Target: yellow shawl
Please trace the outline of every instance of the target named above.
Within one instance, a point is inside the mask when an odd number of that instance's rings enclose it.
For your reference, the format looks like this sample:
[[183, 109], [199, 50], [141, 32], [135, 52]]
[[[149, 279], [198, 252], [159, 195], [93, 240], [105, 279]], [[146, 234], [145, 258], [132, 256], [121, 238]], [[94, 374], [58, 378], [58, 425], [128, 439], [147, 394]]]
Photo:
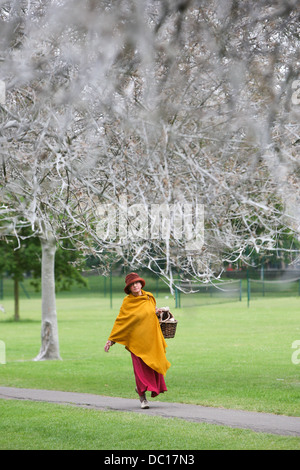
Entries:
[[150, 367], [159, 373], [165, 375], [167, 370], [170, 366], [169, 362], [166, 358], [166, 349], [167, 345], [162, 333], [155, 311], [156, 302], [154, 296], [149, 292], [142, 291], [142, 295], [136, 297], [130, 294], [124, 298], [119, 314], [116, 319], [110, 335], [109, 340], [125, 345], [126, 348], [140, 358]]

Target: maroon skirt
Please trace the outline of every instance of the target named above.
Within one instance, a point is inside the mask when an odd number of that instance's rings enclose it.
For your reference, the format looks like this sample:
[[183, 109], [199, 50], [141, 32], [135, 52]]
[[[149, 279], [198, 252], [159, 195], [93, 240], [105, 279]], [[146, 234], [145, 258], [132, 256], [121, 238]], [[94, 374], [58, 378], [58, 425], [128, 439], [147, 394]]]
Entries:
[[155, 371], [146, 364], [145, 364], [141, 358], [131, 353], [137, 389], [139, 395], [143, 395], [143, 393], [147, 391], [151, 391], [151, 397], [156, 397], [160, 393], [167, 391], [167, 389], [163, 375]]

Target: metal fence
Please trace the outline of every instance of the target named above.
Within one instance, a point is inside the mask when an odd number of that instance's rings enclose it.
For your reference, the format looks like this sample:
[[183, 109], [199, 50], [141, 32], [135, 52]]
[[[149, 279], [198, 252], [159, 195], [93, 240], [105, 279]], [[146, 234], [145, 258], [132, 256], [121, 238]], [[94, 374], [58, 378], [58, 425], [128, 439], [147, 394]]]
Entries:
[[247, 294], [248, 306], [251, 299], [263, 297], [292, 297], [300, 296], [300, 278], [290, 279], [273, 280], [261, 279], [260, 280], [248, 278], [247, 281]]
[[238, 301], [242, 301], [242, 280], [238, 280], [234, 281], [228, 281], [213, 283], [204, 283], [200, 284], [192, 281], [184, 281], [178, 282], [175, 288], [175, 295], [176, 307], [182, 308], [219, 303]]
[[[174, 282], [172, 294], [169, 285], [157, 276], [141, 274], [146, 282], [145, 290], [152, 292], [159, 302], [167, 303], [170, 298], [174, 306], [178, 308], [193, 307], [210, 304], [239, 301], [246, 297], [249, 304], [251, 300], [262, 297], [277, 297], [300, 296], [300, 273], [296, 271], [271, 272], [259, 270], [250, 272], [252, 276], [243, 276], [239, 279], [228, 279], [227, 275], [222, 281], [211, 283], [201, 283], [192, 280], [188, 281], [177, 278]], [[86, 281], [86, 286], [72, 285], [68, 291], [58, 291], [57, 295], [63, 296], [70, 295], [80, 295], [84, 296], [97, 295], [109, 298], [112, 307], [113, 297], [119, 297], [124, 295], [125, 275], [117, 273], [112, 273], [106, 277], [94, 272], [87, 272], [83, 275]], [[32, 284], [33, 279], [28, 275], [19, 285], [19, 297], [29, 299], [41, 296], [40, 290]], [[9, 277], [0, 278], [0, 300], [14, 297], [14, 281]]]

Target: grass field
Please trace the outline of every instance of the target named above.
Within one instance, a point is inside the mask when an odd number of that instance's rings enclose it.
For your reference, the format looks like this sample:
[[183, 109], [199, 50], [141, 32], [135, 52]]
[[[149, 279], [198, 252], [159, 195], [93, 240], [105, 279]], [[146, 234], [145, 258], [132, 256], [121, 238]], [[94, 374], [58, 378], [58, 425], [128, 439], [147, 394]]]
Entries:
[[[163, 295], [156, 300], [159, 306], [170, 305], [179, 323], [175, 339], [168, 340], [167, 356], [172, 365], [165, 377], [169, 392], [159, 397], [159, 401], [179, 402], [300, 416], [300, 365], [292, 363], [292, 343], [300, 338], [300, 298], [255, 300], [248, 309], [246, 301], [174, 310], [174, 300]], [[61, 361], [32, 362], [33, 358], [38, 354], [40, 345], [40, 298], [21, 299], [21, 321], [17, 323], [10, 320], [13, 314], [13, 302], [10, 297], [1, 301], [7, 313], [0, 316], [0, 338], [6, 345], [6, 364], [0, 364], [0, 385], [73, 391], [135, 398], [133, 370], [130, 356], [123, 346], [115, 345], [107, 355], [102, 351], [123, 297], [114, 296], [112, 310], [110, 300], [99, 295], [85, 293], [81, 296], [60, 294], [57, 299]], [[57, 448], [147, 449], [202, 448], [300, 448], [300, 439], [265, 435], [213, 426], [128, 414], [79, 410], [65, 406], [0, 401], [0, 448]], [[172, 441], [163, 436], [164, 425], [172, 430]], [[98, 429], [107, 430], [114, 438], [99, 437]], [[32, 434], [42, 436], [39, 440], [29, 439]], [[153, 437], [152, 429], [162, 430]], [[71, 434], [79, 437], [72, 441]], [[56, 435], [57, 426], [61, 428]]]
[[77, 408], [65, 405], [58, 405], [43, 403], [4, 401], [0, 399], [0, 449], [23, 450], [46, 450], [50, 449], [65, 450], [173, 450], [209, 450], [300, 450], [300, 438], [272, 435], [202, 423], [201, 424], [175, 419], [168, 419], [132, 413], [116, 412], [109, 411], [105, 412]]

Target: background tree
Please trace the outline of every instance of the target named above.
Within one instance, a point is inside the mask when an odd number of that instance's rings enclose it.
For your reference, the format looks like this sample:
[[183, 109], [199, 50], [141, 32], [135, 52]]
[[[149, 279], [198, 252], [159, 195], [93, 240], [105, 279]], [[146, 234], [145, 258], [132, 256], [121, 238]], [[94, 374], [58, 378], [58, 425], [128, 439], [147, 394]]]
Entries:
[[[0, 240], [0, 275], [6, 274], [10, 275], [13, 280], [14, 286], [14, 320], [17, 321], [20, 319], [19, 296], [19, 284], [24, 281], [26, 274], [31, 273], [35, 277], [40, 275], [39, 242], [37, 239], [31, 238], [26, 238], [26, 235], [25, 238], [20, 245], [16, 238], [12, 237], [6, 240], [6, 242]], [[24, 229], [22, 235], [24, 236], [26, 231]]]
[[[6, 237], [2, 241], [0, 237], [0, 276], [7, 275], [11, 277], [14, 283], [14, 321], [20, 320], [20, 305], [19, 300], [20, 284], [24, 281], [26, 277], [30, 278], [30, 283], [37, 292], [41, 289], [41, 243], [39, 239], [31, 236], [30, 230], [23, 230], [19, 232], [19, 240], [14, 237]], [[80, 286], [87, 286], [86, 280], [81, 276], [80, 272], [85, 266], [85, 259], [75, 250], [69, 246], [68, 249], [58, 248], [55, 259], [55, 292], [69, 290], [73, 284]]]
[[[220, 274], [226, 260], [247, 260], [246, 247], [257, 252], [276, 250], [281, 234], [286, 228], [299, 235], [299, 127], [299, 110], [292, 100], [294, 82], [299, 73], [298, 30], [299, 6], [295, 0], [277, 1], [260, 0], [253, 5], [244, 0], [210, 1], [156, 1], [124, 0], [120, 5], [108, 0], [98, 2], [73, 0], [67, 2], [27, 1], [5, 2], [0, 8], [2, 73], [7, 85], [7, 104], [1, 107], [2, 172], [1, 181], [2, 221], [17, 233], [22, 216], [42, 242], [47, 281], [43, 290], [52, 286], [43, 303], [43, 332], [58, 346], [53, 275], [54, 258], [57, 241], [68, 238], [84, 253], [91, 252], [106, 266], [105, 253], [114, 253], [130, 267], [138, 268], [144, 266], [159, 273], [172, 288], [174, 272], [180, 271], [183, 276], [192, 276], [206, 282]], [[158, 217], [169, 222], [182, 213], [183, 229], [187, 220], [197, 219], [196, 208], [202, 206], [205, 211], [205, 243], [195, 250], [186, 249], [190, 234], [185, 229], [179, 237], [174, 224], [162, 225], [155, 238], [149, 229]], [[167, 208], [162, 218], [153, 208]], [[194, 237], [200, 227], [188, 226]]]

